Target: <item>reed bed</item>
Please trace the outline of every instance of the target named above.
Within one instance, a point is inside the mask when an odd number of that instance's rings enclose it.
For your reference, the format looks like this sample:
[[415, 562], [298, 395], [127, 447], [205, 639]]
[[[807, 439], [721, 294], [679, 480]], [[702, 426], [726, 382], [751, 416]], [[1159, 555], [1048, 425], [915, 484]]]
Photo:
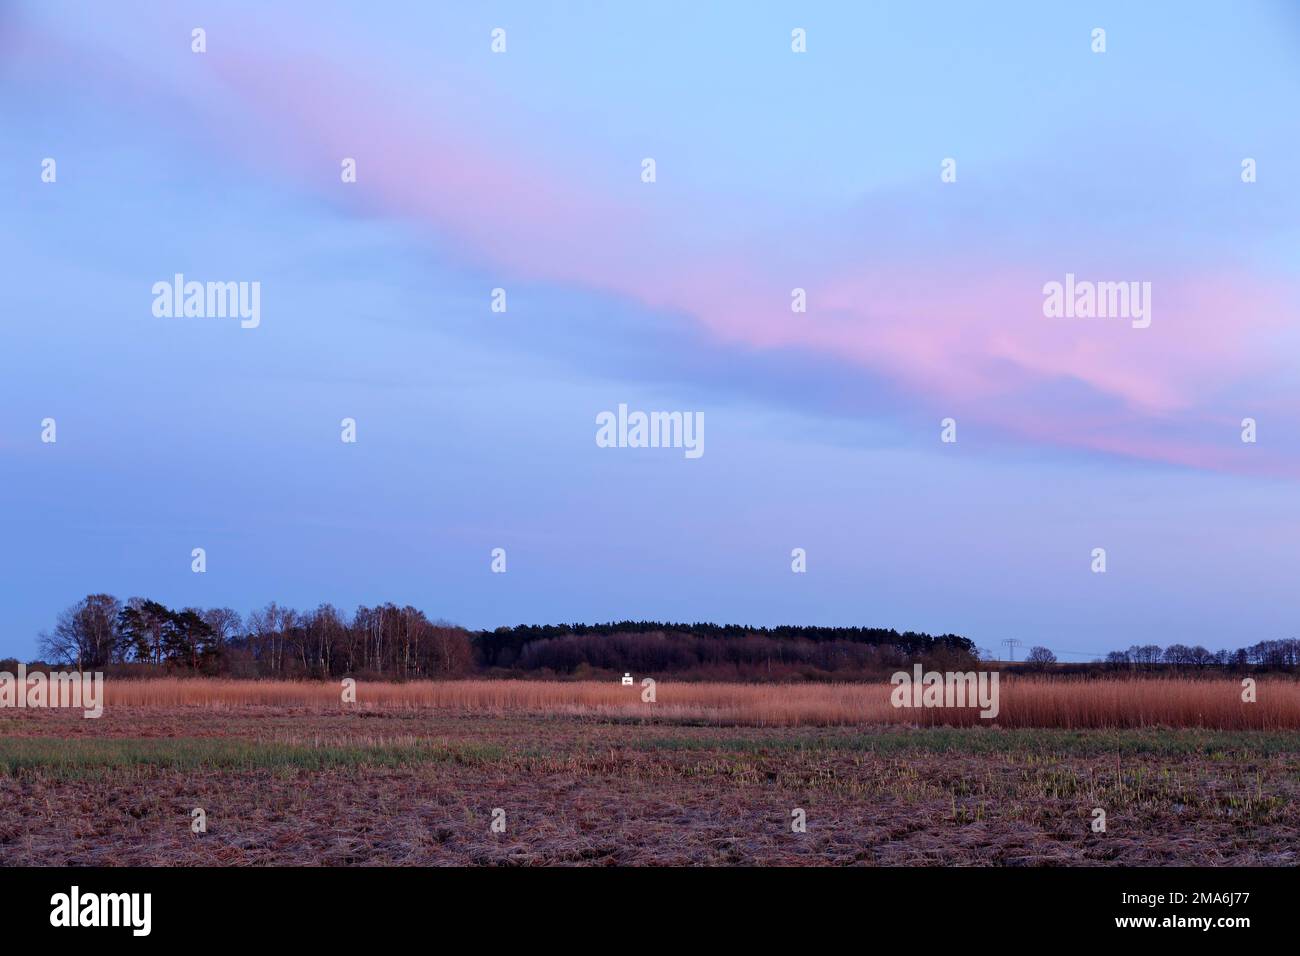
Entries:
[[894, 708], [888, 683], [739, 684], [658, 682], [655, 703], [642, 702], [640, 685], [625, 687], [615, 681], [543, 681], [475, 680], [436, 682], [358, 682], [355, 703], [343, 703], [339, 682], [246, 681], [217, 679], [175, 679], [107, 681], [106, 708], [207, 708], [282, 707], [326, 711], [430, 710], [442, 713], [484, 716], [543, 715], [760, 726], [814, 726], [891, 724], [1070, 728], [1199, 727], [1232, 730], [1300, 730], [1300, 682], [1279, 678], [1258, 678], [1256, 703], [1243, 703], [1241, 683], [1232, 679], [1118, 679], [1081, 681], [1009, 676], [1000, 682], [1000, 712], [994, 720], [980, 719], [977, 708]]

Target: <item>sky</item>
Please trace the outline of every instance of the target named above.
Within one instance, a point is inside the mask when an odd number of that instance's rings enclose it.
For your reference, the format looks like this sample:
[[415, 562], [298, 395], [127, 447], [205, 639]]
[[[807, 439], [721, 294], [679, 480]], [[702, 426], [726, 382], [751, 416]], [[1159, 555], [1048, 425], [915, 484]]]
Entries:
[[[959, 633], [992, 650], [1008, 637], [1081, 661], [1139, 642], [1233, 648], [1295, 635], [1300, 535], [1300, 7], [1287, 3], [818, 3], [66, 3], [0, 3], [0, 572], [4, 609], [0, 654], [30, 659], [60, 611], [91, 592], [150, 597], [176, 607], [404, 603], [468, 627], [629, 619], [869, 626]], [[703, 415], [705, 452], [598, 445], [596, 416], [619, 407]], [[155, 282], [258, 282], [261, 320], [155, 315]], [[1044, 286], [1078, 280], [1149, 283], [1147, 328], [1125, 316], [1048, 316]]]

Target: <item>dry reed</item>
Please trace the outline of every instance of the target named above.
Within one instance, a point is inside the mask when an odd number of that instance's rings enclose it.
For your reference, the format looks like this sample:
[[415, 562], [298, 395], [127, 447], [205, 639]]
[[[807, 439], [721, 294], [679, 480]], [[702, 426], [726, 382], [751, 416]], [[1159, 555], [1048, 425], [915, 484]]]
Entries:
[[1236, 680], [1124, 679], [1072, 681], [1011, 676], [1000, 683], [1000, 714], [992, 721], [980, 719], [975, 708], [894, 708], [890, 702], [890, 685], [883, 683], [734, 684], [658, 682], [656, 703], [642, 703], [640, 686], [625, 687], [614, 681], [593, 682], [482, 680], [395, 683], [358, 682], [355, 704], [343, 704], [338, 682], [245, 681], [216, 679], [170, 679], [106, 682], [106, 707], [195, 707], [219, 709], [260, 706], [334, 710], [428, 709], [448, 714], [586, 716], [610, 719], [638, 719], [766, 726], [907, 724], [960, 726], [992, 723], [1006, 727], [1113, 728], [1162, 726], [1277, 730], [1300, 729], [1300, 683], [1284, 679], [1260, 678], [1255, 703], [1242, 702], [1240, 685]]

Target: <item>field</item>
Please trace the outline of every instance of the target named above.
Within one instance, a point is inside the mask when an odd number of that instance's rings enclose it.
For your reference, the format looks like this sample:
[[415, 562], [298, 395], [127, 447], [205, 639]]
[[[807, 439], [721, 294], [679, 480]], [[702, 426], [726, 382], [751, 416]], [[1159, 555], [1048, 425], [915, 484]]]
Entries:
[[[1300, 864], [1300, 699], [1295, 682], [1260, 680], [1258, 703], [1243, 705], [1234, 681], [1099, 681], [1075, 683], [1023, 679], [1004, 683], [998, 724], [946, 712], [955, 726], [936, 726], [943, 712], [889, 708], [887, 686], [659, 684], [655, 704], [641, 703], [639, 689], [603, 683], [470, 682], [358, 686], [357, 704], [340, 704], [338, 684], [159, 681], [111, 684], [103, 718], [92, 721], [66, 711], [0, 711], [0, 853], [8, 864], [428, 865], [653, 864], [931, 865]], [[206, 833], [190, 829], [194, 808], [204, 809]], [[792, 832], [795, 809], [806, 813], [806, 832]], [[504, 833], [491, 830], [495, 808], [503, 810]], [[1105, 832], [1094, 831], [1094, 810], [1105, 810]]]
[[[480, 715], [533, 714], [766, 726], [897, 724], [986, 724], [975, 707], [922, 709], [892, 707], [888, 683], [739, 684], [735, 683], [659, 683], [654, 703], [643, 702], [640, 686], [625, 687], [613, 681], [537, 681], [467, 680], [460, 681], [358, 684], [353, 709], [429, 709], [444, 713]], [[1107, 728], [1161, 726], [1300, 730], [1300, 682], [1281, 679], [1261, 681], [1255, 702], [1243, 703], [1241, 685], [1231, 680], [1145, 679], [1074, 681], [1014, 677], [1000, 684], [1000, 712], [991, 722], [1003, 727]], [[111, 682], [106, 685], [108, 708], [192, 706], [219, 708], [266, 705], [342, 711], [339, 684], [316, 682], [173, 679]]]

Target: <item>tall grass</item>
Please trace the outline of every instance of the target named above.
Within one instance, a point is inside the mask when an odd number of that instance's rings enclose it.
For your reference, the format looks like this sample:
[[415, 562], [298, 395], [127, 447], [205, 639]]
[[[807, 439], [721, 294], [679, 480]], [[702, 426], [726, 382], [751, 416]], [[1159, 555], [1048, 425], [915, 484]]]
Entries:
[[364, 682], [356, 685], [356, 704], [343, 704], [338, 682], [245, 681], [214, 679], [169, 679], [107, 682], [105, 707], [202, 707], [215, 709], [266, 706], [330, 710], [428, 709], [451, 714], [484, 715], [530, 714], [677, 721], [763, 726], [903, 724], [967, 726], [993, 723], [1005, 727], [1118, 728], [1158, 726], [1285, 730], [1300, 729], [1300, 683], [1283, 679], [1259, 679], [1256, 703], [1242, 702], [1240, 684], [1234, 680], [1140, 679], [1078, 681], [1006, 676], [1000, 686], [1000, 713], [994, 721], [980, 719], [976, 709], [896, 709], [891, 705], [889, 684], [814, 683], [793, 685], [659, 682], [656, 703], [642, 703], [640, 686], [625, 687], [613, 681], [560, 682], [488, 680], [396, 683]]

